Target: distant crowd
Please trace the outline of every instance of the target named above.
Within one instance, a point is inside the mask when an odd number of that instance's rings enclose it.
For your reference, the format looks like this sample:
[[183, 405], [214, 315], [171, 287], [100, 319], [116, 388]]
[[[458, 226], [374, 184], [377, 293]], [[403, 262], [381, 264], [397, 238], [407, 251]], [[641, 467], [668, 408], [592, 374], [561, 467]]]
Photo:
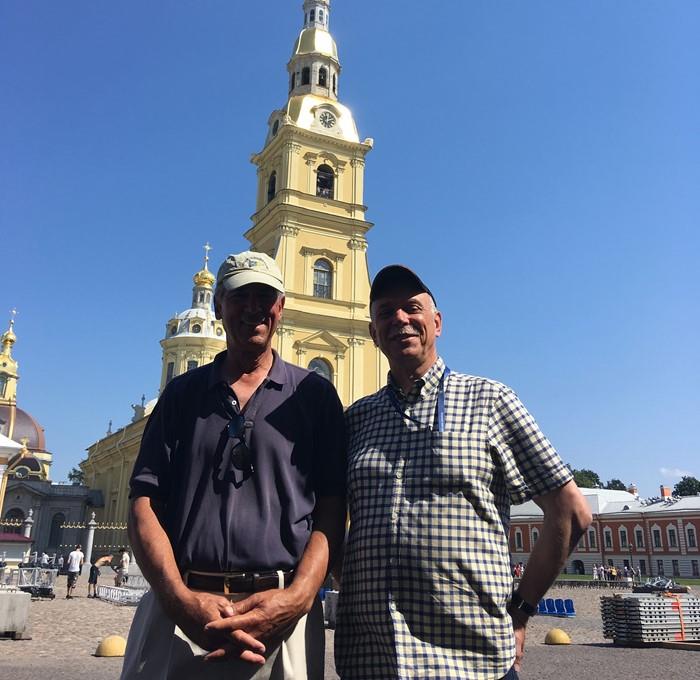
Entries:
[[630, 578], [641, 581], [642, 575], [640, 567], [630, 567], [626, 565], [619, 567], [613, 565], [593, 564], [592, 571], [593, 580], [610, 581], [617, 581], [626, 580]]

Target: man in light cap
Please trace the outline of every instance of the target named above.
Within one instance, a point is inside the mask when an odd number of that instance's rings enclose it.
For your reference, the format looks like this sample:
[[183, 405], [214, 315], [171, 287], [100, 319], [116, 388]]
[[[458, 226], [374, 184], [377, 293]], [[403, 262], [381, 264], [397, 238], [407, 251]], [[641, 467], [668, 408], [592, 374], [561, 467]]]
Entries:
[[[516, 679], [522, 657], [526, 622], [592, 518], [590, 512], [569, 471], [514, 393], [501, 383], [450, 371], [437, 353], [436, 342], [442, 331], [442, 317], [431, 291], [413, 271], [399, 264], [383, 268], [374, 279], [370, 292], [371, 337], [390, 362], [388, 384], [378, 392], [355, 403], [347, 412], [350, 528], [343, 564], [335, 639], [337, 667], [342, 680], [376, 680], [436, 678], [462, 680]], [[512, 592], [509, 552], [509, 505], [532, 498], [544, 510], [544, 524], [517, 592]]]
[[213, 362], [174, 378], [166, 387], [147, 424], [131, 480], [130, 538], [136, 558], [152, 589], [142, 600], [131, 628], [122, 679], [223, 678], [323, 678], [324, 651], [323, 617], [317, 594], [345, 528], [345, 438], [342, 408], [332, 384], [314, 373], [282, 361], [270, 345], [284, 308], [284, 287], [280, 270], [272, 259], [263, 253], [246, 252], [227, 257], [218, 271], [214, 300], [216, 314], [226, 329], [227, 348]]

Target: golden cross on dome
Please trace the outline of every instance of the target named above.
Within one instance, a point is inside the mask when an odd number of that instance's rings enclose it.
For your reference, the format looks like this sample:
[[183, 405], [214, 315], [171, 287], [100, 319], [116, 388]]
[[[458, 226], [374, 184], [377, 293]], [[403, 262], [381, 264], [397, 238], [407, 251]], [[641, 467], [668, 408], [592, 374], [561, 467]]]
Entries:
[[204, 246], [205, 254], [204, 268], [208, 270], [207, 264], [208, 266], [209, 256], [209, 251], [213, 249], [212, 248], [209, 243], [208, 241]]
[[15, 318], [17, 314], [17, 311], [14, 307], [10, 312], [11, 316], [10, 323], [10, 329], [11, 331], [14, 325], [15, 319]]

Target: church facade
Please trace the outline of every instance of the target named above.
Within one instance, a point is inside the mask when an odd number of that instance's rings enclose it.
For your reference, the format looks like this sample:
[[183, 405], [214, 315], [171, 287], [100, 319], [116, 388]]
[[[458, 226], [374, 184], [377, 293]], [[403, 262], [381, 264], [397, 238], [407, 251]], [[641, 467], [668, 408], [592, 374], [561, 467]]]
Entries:
[[[285, 361], [313, 370], [332, 382], [345, 406], [378, 389], [385, 381], [389, 365], [371, 340], [368, 329], [370, 281], [367, 260], [367, 234], [373, 225], [365, 219], [364, 190], [365, 159], [372, 147], [372, 139], [360, 140], [352, 112], [339, 101], [341, 67], [336, 44], [330, 32], [330, 0], [305, 0], [303, 7], [303, 24], [287, 66], [289, 84], [286, 105], [269, 115], [263, 148], [252, 156], [258, 177], [252, 226], [245, 234], [253, 251], [264, 252], [276, 260], [283, 274], [286, 288], [285, 316], [276, 333], [275, 349]], [[212, 309], [214, 278], [208, 268], [208, 245], [204, 268], [195, 275], [191, 307], [168, 321], [161, 344], [163, 351], [160, 388], [177, 375], [209, 361], [225, 347], [225, 334]], [[90, 446], [87, 459], [81, 463], [87, 485], [102, 492], [105, 507], [96, 513], [98, 522], [124, 523], [128, 510], [128, 481], [153, 402], [136, 406], [133, 421]]]
[[47, 449], [44, 429], [32, 415], [18, 405], [17, 397], [19, 376], [19, 365], [12, 352], [17, 339], [12, 318], [8, 329], [0, 338], [0, 561], [6, 551], [9, 560], [19, 561], [16, 543], [21, 542], [21, 551], [45, 551], [50, 554], [67, 552], [70, 545], [80, 540], [82, 532], [79, 528], [93, 508], [97, 509], [102, 503], [100, 492], [78, 483], [56, 483], [51, 481], [52, 453]]

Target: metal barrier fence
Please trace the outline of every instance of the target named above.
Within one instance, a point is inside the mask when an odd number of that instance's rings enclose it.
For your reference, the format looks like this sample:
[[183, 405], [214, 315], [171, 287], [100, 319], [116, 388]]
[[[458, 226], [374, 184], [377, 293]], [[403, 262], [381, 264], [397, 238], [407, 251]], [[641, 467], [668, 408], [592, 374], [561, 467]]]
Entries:
[[138, 604], [143, 596], [147, 591], [147, 589], [135, 588], [129, 588], [99, 585], [97, 589], [98, 598], [120, 605], [129, 605], [134, 606]]

